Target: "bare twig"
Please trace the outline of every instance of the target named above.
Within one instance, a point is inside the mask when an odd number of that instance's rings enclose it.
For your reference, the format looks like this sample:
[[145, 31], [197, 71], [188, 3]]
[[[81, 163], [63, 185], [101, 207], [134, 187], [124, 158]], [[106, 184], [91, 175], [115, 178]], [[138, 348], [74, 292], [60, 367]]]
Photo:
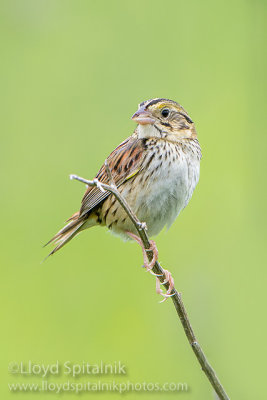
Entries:
[[108, 162], [108, 160], [106, 159], [104, 164], [105, 166], [106, 171], [111, 185], [112, 187], [116, 188], [116, 185], [111, 172]]
[[[199, 343], [198, 342], [194, 333], [185, 308], [181, 298], [181, 295], [174, 287], [171, 293], [173, 295], [171, 298], [177, 313], [179, 317], [188, 340], [194, 352], [196, 357], [200, 364], [204, 372], [209, 380], [220, 400], [230, 400], [219, 380], [214, 370], [208, 361]], [[133, 223], [143, 243], [144, 247], [148, 250], [147, 253], [149, 261], [151, 261], [153, 257], [153, 251], [148, 251], [151, 247], [149, 239], [146, 230], [146, 224], [141, 222], [140, 222], [118, 190], [113, 180], [112, 175], [107, 162], [105, 162], [106, 171], [112, 185], [105, 184], [95, 179], [93, 181], [87, 180], [76, 175], [70, 175], [70, 179], [75, 179], [89, 186], [97, 186], [103, 191], [107, 191], [113, 194], [124, 209]], [[164, 270], [157, 260], [152, 270], [158, 277], [158, 278], [168, 291], [169, 283], [164, 283], [165, 279]]]

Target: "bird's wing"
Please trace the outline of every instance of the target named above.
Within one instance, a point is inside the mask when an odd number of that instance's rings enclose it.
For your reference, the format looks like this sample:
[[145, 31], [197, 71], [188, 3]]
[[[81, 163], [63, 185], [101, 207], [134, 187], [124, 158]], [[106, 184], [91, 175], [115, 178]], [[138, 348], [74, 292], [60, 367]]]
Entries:
[[[145, 151], [143, 140], [133, 138], [129, 137], [116, 148], [109, 156], [107, 160], [113, 179], [117, 187], [119, 186], [129, 179], [130, 179], [140, 171], [142, 167], [142, 162]], [[83, 216], [89, 212], [111, 194], [108, 192], [102, 192], [98, 187], [89, 187], [85, 193], [83, 198], [79, 217]], [[105, 166], [103, 165], [96, 176], [99, 181], [110, 185]]]

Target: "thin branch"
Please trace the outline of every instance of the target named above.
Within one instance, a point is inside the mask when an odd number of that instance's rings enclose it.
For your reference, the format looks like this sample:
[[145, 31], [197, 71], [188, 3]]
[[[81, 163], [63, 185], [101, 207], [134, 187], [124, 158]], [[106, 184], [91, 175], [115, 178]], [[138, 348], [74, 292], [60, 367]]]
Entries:
[[[230, 400], [219, 380], [214, 370], [208, 361], [200, 345], [197, 340], [190, 322], [180, 294], [174, 287], [171, 293], [173, 295], [171, 298], [177, 313], [179, 317], [188, 340], [194, 352], [197, 359], [219, 398], [221, 400]], [[124, 209], [133, 223], [144, 245], [145, 249], [149, 250], [151, 247], [149, 239], [146, 232], [146, 224], [139, 221], [138, 219], [131, 209], [126, 201], [119, 192], [114, 182], [107, 161], [105, 165], [108, 177], [112, 183], [112, 185], [105, 184], [95, 179], [93, 181], [87, 180], [76, 175], [70, 175], [70, 179], [74, 179], [83, 183], [89, 186], [95, 186], [105, 191], [107, 191], [113, 194]], [[156, 274], [157, 274], [160, 281], [168, 291], [169, 283], [164, 283], [165, 279], [164, 271], [159, 262], [157, 260], [152, 270]], [[153, 251], [147, 251], [149, 261], [151, 261], [153, 257]]]
[[105, 166], [106, 171], [111, 185], [112, 187], [116, 188], [116, 185], [111, 172], [108, 162], [108, 160], [106, 159], [104, 164]]

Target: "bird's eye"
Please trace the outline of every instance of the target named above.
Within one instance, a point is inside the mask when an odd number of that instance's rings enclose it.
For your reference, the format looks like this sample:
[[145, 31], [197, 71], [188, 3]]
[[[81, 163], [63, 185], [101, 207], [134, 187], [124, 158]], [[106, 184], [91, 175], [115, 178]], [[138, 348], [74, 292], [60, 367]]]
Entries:
[[169, 109], [165, 108], [161, 111], [162, 116], [165, 118], [167, 118], [169, 114]]

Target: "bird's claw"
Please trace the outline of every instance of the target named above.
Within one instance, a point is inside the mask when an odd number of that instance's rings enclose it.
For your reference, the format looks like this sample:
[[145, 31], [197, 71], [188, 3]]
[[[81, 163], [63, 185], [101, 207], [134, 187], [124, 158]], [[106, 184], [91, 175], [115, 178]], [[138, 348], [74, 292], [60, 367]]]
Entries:
[[[144, 260], [144, 263], [143, 267], [146, 268], [147, 272], [149, 272], [153, 275], [156, 276], [156, 292], [164, 297], [164, 299], [159, 303], [166, 301], [167, 298], [171, 297], [176, 294], [175, 293], [171, 293], [174, 288], [174, 281], [171, 274], [168, 270], [163, 270], [165, 277], [164, 281], [161, 283], [159, 279], [160, 276], [163, 276], [163, 274], [155, 274], [152, 270], [158, 258], [158, 251], [155, 243], [152, 239], [150, 242], [150, 248], [148, 249], [145, 248], [142, 241], [139, 237], [132, 233], [128, 231], [127, 234], [138, 243], [142, 248]], [[169, 285], [166, 293], [164, 293], [160, 286], [168, 283]], [[152, 260], [149, 263], [147, 252], [152, 252], [153, 254]]]
[[[174, 288], [174, 281], [171, 274], [168, 270], [164, 270], [165, 279], [162, 283], [157, 277], [156, 280], [156, 292], [164, 297], [165, 298], [161, 301], [159, 302], [161, 303], [167, 300], [167, 298], [171, 297], [176, 293], [171, 293]], [[160, 286], [165, 284], [169, 282], [169, 286], [166, 293], [163, 293], [163, 291]]]
[[153, 275], [157, 277], [163, 276], [163, 274], [157, 274], [152, 271], [152, 269], [153, 267], [149, 269], [148, 269], [144, 266], [146, 265], [142, 265], [142, 268], [146, 268], [146, 270], [146, 272], [149, 272]]
[[[153, 275], [157, 276], [157, 274], [153, 273], [152, 270], [158, 258], [158, 251], [155, 242], [151, 240], [150, 243], [150, 248], [148, 249], [143, 248], [144, 263], [145, 269], [146, 267], [147, 272], [149, 272]], [[148, 261], [147, 252], [151, 252], [152, 251], [153, 253], [153, 257], [151, 261], [150, 262]]]

